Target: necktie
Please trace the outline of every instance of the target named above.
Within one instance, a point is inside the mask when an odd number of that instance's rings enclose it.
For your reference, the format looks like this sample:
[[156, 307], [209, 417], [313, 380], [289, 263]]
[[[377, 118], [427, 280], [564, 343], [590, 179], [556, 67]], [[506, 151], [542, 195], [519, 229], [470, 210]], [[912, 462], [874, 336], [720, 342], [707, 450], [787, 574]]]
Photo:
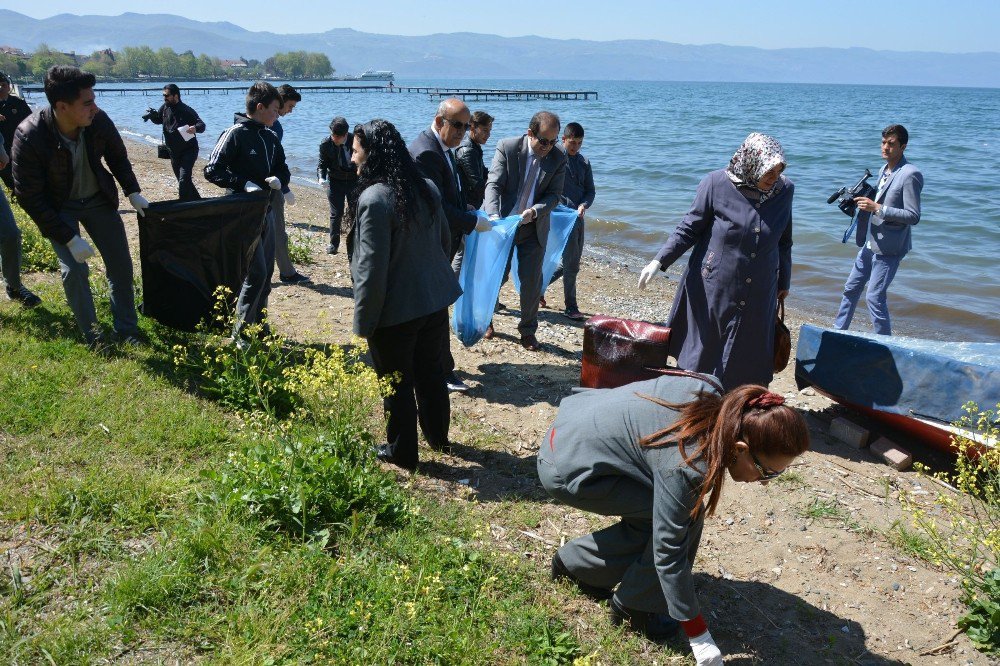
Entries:
[[455, 182], [456, 188], [459, 193], [462, 190], [460, 180], [458, 176], [458, 170], [456, 161], [453, 153], [451, 150], [447, 150], [446, 153], [450, 162], [453, 179]]
[[510, 213], [518, 215], [528, 208], [531, 203], [529, 199], [533, 189], [539, 168], [539, 161], [533, 154], [529, 158], [530, 161], [527, 175], [521, 187], [521, 191], [518, 198], [518, 206]]

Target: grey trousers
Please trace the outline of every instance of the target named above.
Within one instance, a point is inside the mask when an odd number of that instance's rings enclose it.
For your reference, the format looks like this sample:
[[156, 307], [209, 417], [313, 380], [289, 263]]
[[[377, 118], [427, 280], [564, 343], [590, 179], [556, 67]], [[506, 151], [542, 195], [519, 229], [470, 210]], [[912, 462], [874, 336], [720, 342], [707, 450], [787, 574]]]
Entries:
[[[556, 500], [579, 509], [608, 516], [621, 516], [621, 522], [569, 542], [557, 550], [560, 558], [568, 570], [581, 581], [600, 588], [611, 589], [618, 585], [615, 595], [622, 604], [631, 609], [656, 613], [669, 613], [669, 601], [665, 598], [654, 564], [652, 530], [653, 490], [648, 487], [624, 476], [608, 476], [587, 482], [586, 498], [580, 498], [567, 490], [563, 479], [554, 465], [540, 457], [537, 464], [539, 477], [545, 490]], [[703, 516], [691, 526], [688, 566], [693, 567], [704, 524]]]
[[274, 256], [280, 276], [291, 276], [297, 272], [289, 256], [288, 239], [286, 228], [284, 197], [279, 191], [271, 197], [271, 209], [273, 233]]
[[[260, 241], [257, 246], [237, 301], [233, 335], [238, 336], [246, 324], [254, 324], [262, 321], [262, 313], [267, 307], [275, 261], [275, 252], [274, 213], [273, 208], [266, 214]], [[282, 196], [278, 193], [272, 196], [272, 200], [280, 200]]]
[[563, 279], [565, 308], [571, 310], [578, 310], [576, 282], [579, 273], [584, 243], [584, 222], [583, 218], [578, 218], [568, 238], [563, 254], [561, 264], [552, 277], [550, 285], [562, 276]]
[[[457, 249], [453, 247], [454, 252], [451, 265], [456, 277], [459, 277], [461, 272], [461, 268], [465, 252], [465, 235], [463, 234], [458, 241], [458, 245]], [[455, 241], [454, 236], [453, 238], [453, 244]]]
[[[114, 330], [120, 335], [133, 335], [138, 333], [138, 326], [133, 283], [133, 267], [123, 222], [117, 211], [101, 193], [85, 200], [68, 202], [59, 213], [61, 219], [79, 233], [79, 227], [83, 226], [103, 261], [110, 289], [110, 301]], [[85, 263], [77, 262], [66, 245], [53, 242], [52, 246], [59, 260], [63, 286], [69, 305], [84, 336], [90, 343], [99, 335], [100, 330], [89, 282], [89, 266]]]
[[535, 333], [538, 327], [538, 320], [539, 300], [542, 294], [542, 265], [544, 257], [544, 248], [538, 241], [535, 222], [521, 226], [516, 230], [514, 250], [517, 254], [518, 264], [518, 276], [521, 285], [520, 300], [521, 317], [517, 328], [521, 336]]
[[7, 290], [16, 291], [21, 288], [20, 271], [21, 265], [22, 237], [3, 189], [0, 187], [0, 271], [6, 284]]

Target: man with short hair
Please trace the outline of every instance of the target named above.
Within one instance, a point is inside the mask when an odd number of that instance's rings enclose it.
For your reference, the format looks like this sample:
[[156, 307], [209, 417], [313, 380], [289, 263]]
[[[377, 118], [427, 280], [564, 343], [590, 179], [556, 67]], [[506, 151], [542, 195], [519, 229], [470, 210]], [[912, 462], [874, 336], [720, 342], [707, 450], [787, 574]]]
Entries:
[[867, 284], [866, 300], [871, 321], [877, 335], [891, 335], [891, 323], [887, 303], [887, 290], [903, 258], [912, 246], [910, 229], [920, 221], [920, 197], [924, 181], [921, 172], [906, 160], [903, 154], [908, 142], [908, 132], [902, 125], [891, 124], [882, 131], [881, 153], [886, 162], [880, 171], [875, 200], [862, 196], [855, 199], [859, 211], [857, 217], [856, 243], [861, 248], [844, 288], [842, 301], [834, 325], [838, 329], [845, 330], [849, 328], [858, 301]]
[[[449, 259], [453, 260], [464, 236], [474, 231], [487, 231], [492, 227], [487, 220], [478, 218], [473, 207], [468, 203], [462, 190], [454, 149], [459, 146], [470, 125], [471, 113], [463, 100], [449, 97], [440, 103], [430, 127], [422, 132], [408, 147], [410, 154], [421, 170], [424, 176], [434, 182], [441, 195], [441, 204], [449, 224], [451, 235], [451, 246]], [[455, 374], [452, 366], [448, 379], [449, 390], [466, 391], [469, 387]]]
[[349, 125], [345, 118], [338, 116], [329, 123], [330, 135], [323, 140], [319, 147], [319, 160], [317, 170], [317, 175], [320, 183], [327, 192], [330, 209], [330, 230], [329, 243], [326, 249], [327, 254], [336, 255], [339, 251], [342, 218], [346, 207], [346, 197], [357, 181], [357, 169], [352, 161], [352, 147], [349, 138]]
[[159, 109], [147, 108], [147, 116], [150, 121], [163, 127], [164, 140], [170, 153], [171, 166], [178, 181], [179, 199], [183, 201], [199, 200], [201, 197], [193, 182], [193, 169], [199, 153], [199, 146], [196, 134], [205, 132], [206, 125], [193, 109], [181, 101], [180, 90], [176, 84], [169, 84], [163, 87], [163, 103]]
[[[271, 202], [282, 199], [281, 190], [287, 186], [290, 176], [282, 146], [277, 136], [270, 128], [278, 118], [281, 101], [279, 92], [268, 82], [256, 82], [249, 88], [246, 98], [246, 115], [221, 135], [205, 167], [206, 180], [226, 189], [228, 193], [266, 191], [270, 193]], [[268, 300], [275, 259], [273, 208], [269, 207], [249, 270], [238, 297], [234, 335], [238, 344], [245, 325], [262, 322]]]
[[[298, 272], [290, 259], [286, 229], [285, 206], [295, 206], [295, 197], [286, 182], [282, 189], [282, 197], [276, 197], [272, 199], [275, 250], [274, 257], [278, 267], [280, 282], [284, 284], [307, 284], [312, 281], [306, 276]], [[283, 84], [277, 88], [280, 98], [279, 118], [290, 115], [302, 98], [292, 85]], [[283, 139], [283, 128], [280, 120], [276, 119], [270, 128], [277, 136], [280, 143]]]
[[562, 276], [564, 287], [564, 314], [567, 318], [578, 321], [587, 318], [579, 310], [577, 299], [576, 284], [584, 243], [584, 224], [585, 212], [593, 203], [596, 193], [591, 165], [589, 161], [580, 151], [583, 145], [584, 131], [583, 126], [576, 122], [569, 122], [564, 130], [562, 139], [563, 147], [567, 154], [566, 177], [560, 203], [577, 210], [578, 216], [564, 249], [561, 264], [552, 277], [552, 283]]
[[[27, 103], [21, 98], [11, 94], [12, 86], [12, 79], [5, 73], [0, 71], [0, 135], [4, 149], [9, 158], [12, 153], [13, 139], [17, 127], [25, 119], [31, 115], [31, 110]], [[0, 178], [9, 189], [14, 190], [14, 182], [12, 176], [12, 166], [9, 162], [0, 168]]]
[[45, 74], [44, 91], [50, 105], [23, 122], [16, 131], [13, 148], [13, 174], [18, 202], [51, 243], [59, 260], [67, 301], [88, 344], [97, 350], [104, 346], [90, 287], [87, 259], [95, 255], [95, 249], [80, 236], [80, 225], [84, 227], [103, 259], [110, 288], [110, 300], [115, 334], [124, 345], [141, 344], [134, 298], [132, 261], [123, 222], [118, 212], [119, 200], [116, 179], [140, 217], [150, 204], [142, 195], [121, 136], [111, 120], [96, 104], [93, 88], [96, 82], [94, 75], [69, 66], [53, 66]]
[[540, 111], [532, 116], [527, 132], [523, 136], [503, 139], [498, 143], [489, 174], [485, 193], [484, 210], [492, 217], [521, 216], [520, 224], [515, 236], [514, 247], [518, 260], [518, 275], [521, 285], [520, 302], [522, 315], [518, 326], [521, 346], [530, 351], [538, 351], [541, 347], [535, 335], [538, 324], [537, 316], [542, 289], [542, 266], [549, 229], [549, 217], [563, 191], [566, 171], [566, 154], [558, 144], [558, 137], [561, 125], [558, 115], [548, 111]]
[[[468, 204], [478, 209], [482, 206], [485, 194], [485, 188], [488, 170], [484, 163], [482, 146], [488, 141], [491, 134], [494, 118], [483, 111], [475, 111], [471, 117], [471, 126], [468, 134], [455, 151], [460, 183]], [[460, 240], [452, 261], [452, 266], [457, 276], [460, 272], [464, 255], [465, 240], [463, 236]]]

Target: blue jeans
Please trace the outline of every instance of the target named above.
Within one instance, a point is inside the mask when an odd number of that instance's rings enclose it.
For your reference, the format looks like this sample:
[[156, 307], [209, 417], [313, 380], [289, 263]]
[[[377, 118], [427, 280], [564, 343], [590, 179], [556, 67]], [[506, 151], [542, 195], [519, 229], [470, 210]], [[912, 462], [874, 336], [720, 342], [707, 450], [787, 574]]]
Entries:
[[866, 246], [861, 248], [844, 288], [843, 297], [834, 325], [836, 329], [845, 330], [849, 328], [859, 299], [867, 284], [866, 300], [871, 321], [875, 332], [882, 335], [891, 335], [891, 323], [887, 303], [887, 290], [898, 269], [902, 256], [889, 256], [875, 254]]
[[21, 244], [22, 238], [4, 191], [0, 187], [0, 269], [8, 291], [17, 291], [21, 286], [20, 276], [21, 258]]
[[[133, 266], [123, 222], [117, 211], [101, 193], [85, 200], [68, 202], [59, 213], [60, 218], [78, 233], [81, 225], [86, 229], [104, 264], [110, 289], [110, 300], [114, 330], [121, 336], [138, 334], [138, 328], [133, 281]], [[84, 336], [90, 343], [99, 335], [100, 330], [89, 282], [89, 266], [85, 263], [77, 262], [66, 245], [51, 242], [59, 261], [62, 280], [68, 303]]]

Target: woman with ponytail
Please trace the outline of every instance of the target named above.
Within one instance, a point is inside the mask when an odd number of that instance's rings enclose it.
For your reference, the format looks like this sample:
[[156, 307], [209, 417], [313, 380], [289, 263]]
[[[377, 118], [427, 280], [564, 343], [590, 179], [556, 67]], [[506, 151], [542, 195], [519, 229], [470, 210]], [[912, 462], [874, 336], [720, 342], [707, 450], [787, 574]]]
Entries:
[[430, 446], [441, 451], [449, 448], [450, 403], [445, 379], [453, 368], [450, 354], [447, 308], [462, 293], [449, 261], [450, 233], [441, 205], [439, 193], [432, 182], [423, 178], [396, 128], [386, 120], [373, 120], [354, 129], [352, 161], [359, 167], [357, 187], [347, 195], [348, 250], [355, 300], [353, 333], [367, 339], [375, 370], [380, 377], [395, 375], [394, 393], [385, 398], [387, 442], [378, 449], [378, 458], [412, 471], [418, 464], [417, 433], [418, 409], [420, 426]]
[[679, 627], [685, 631], [699, 665], [722, 665], [722, 657], [702, 616], [695, 593], [692, 569], [706, 514], [714, 513], [727, 477], [737, 482], [765, 482], [781, 474], [809, 446], [808, 429], [800, 413], [784, 404], [783, 397], [755, 384], [738, 387], [723, 395], [715, 378], [690, 373], [681, 376], [669, 375], [612, 389], [591, 390], [563, 399], [552, 427], [544, 435], [538, 455], [538, 471], [543, 486], [556, 500], [576, 508], [622, 519], [617, 524], [566, 543], [552, 558], [552, 577], [569, 579], [591, 597], [610, 600], [611, 616], [616, 625], [627, 621], [631, 628], [658, 642], [676, 635]]

